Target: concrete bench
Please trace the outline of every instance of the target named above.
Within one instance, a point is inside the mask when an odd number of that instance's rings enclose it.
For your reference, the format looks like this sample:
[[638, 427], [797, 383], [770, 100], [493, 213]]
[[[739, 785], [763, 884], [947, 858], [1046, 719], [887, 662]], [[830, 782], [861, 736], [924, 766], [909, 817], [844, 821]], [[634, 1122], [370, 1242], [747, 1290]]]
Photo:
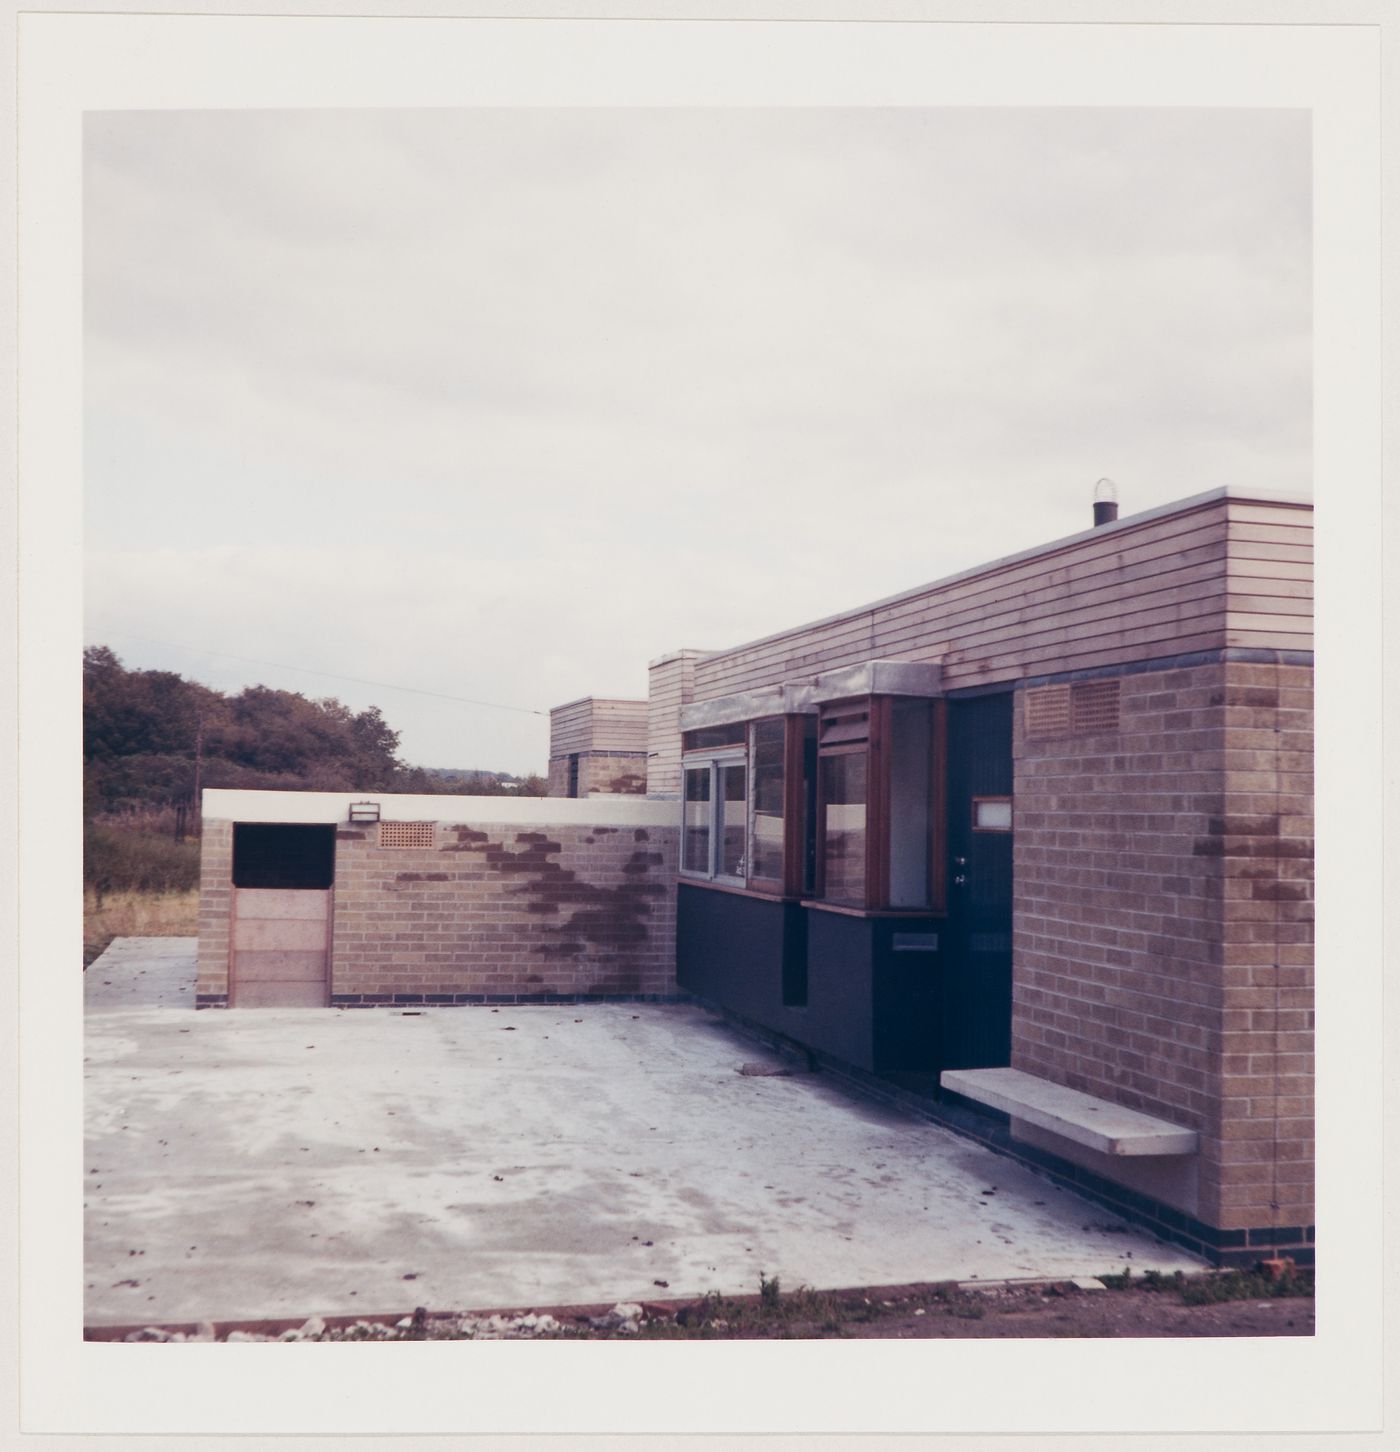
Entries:
[[1192, 1154], [1198, 1150], [1197, 1132], [1009, 1067], [968, 1070], [945, 1070], [939, 1078], [943, 1088], [1006, 1113], [1012, 1117], [1099, 1152], [1117, 1156], [1171, 1156]]

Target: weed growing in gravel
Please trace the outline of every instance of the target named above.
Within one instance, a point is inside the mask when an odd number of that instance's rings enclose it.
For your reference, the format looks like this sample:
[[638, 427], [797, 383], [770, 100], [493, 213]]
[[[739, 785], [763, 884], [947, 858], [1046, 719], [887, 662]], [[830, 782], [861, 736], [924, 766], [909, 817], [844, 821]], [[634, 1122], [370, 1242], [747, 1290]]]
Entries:
[[1188, 1305], [1202, 1305], [1238, 1300], [1312, 1296], [1314, 1292], [1314, 1276], [1310, 1271], [1287, 1268], [1277, 1277], [1273, 1278], [1259, 1272], [1231, 1271], [1186, 1282], [1181, 1289], [1182, 1301]]
[[1121, 1291], [1136, 1287], [1155, 1292], [1176, 1291], [1184, 1304], [1197, 1306], [1240, 1300], [1311, 1296], [1314, 1292], [1313, 1272], [1286, 1267], [1276, 1278], [1259, 1271], [1235, 1270], [1189, 1278], [1178, 1270], [1169, 1276], [1157, 1270], [1147, 1270], [1135, 1281], [1131, 1267], [1124, 1267], [1123, 1272], [1101, 1274], [1098, 1278], [1108, 1289]]

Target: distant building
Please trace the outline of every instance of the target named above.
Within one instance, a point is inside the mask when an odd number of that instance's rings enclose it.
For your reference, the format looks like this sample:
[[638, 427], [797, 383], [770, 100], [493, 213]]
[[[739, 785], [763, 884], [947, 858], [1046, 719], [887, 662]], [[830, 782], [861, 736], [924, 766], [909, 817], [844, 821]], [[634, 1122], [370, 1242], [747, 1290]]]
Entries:
[[587, 697], [550, 710], [550, 754], [547, 795], [577, 798], [596, 794], [643, 795], [647, 789], [648, 713], [647, 702]]

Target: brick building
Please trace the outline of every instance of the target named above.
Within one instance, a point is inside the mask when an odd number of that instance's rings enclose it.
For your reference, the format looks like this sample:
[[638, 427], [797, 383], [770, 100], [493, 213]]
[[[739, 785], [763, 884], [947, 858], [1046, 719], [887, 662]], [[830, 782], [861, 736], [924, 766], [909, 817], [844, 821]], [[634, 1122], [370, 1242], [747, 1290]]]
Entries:
[[1096, 504], [1094, 528], [855, 610], [722, 651], [679, 651], [651, 665], [648, 786], [654, 796], [679, 796], [678, 987], [818, 1059], [936, 1098], [944, 1115], [1219, 1259], [1248, 1258], [1267, 1245], [1308, 1260], [1313, 1240], [1311, 504], [1222, 488], [1120, 520], [1113, 505]]
[[550, 1001], [565, 997], [693, 997], [820, 1062], [911, 1096], [949, 1124], [1032, 1161], [1093, 1197], [1220, 1261], [1255, 1259], [1267, 1247], [1309, 1262], [1313, 1244], [1311, 504], [1222, 488], [1087, 530], [880, 601], [726, 650], [679, 650], [652, 661], [647, 701], [580, 700], [552, 712], [549, 799], [388, 797], [366, 804], [340, 794], [206, 792], [199, 988], [200, 1004]]
[[208, 790], [204, 793], [197, 996], [199, 1007], [328, 1006], [548, 1002], [590, 998], [656, 999], [674, 997], [674, 889], [677, 831], [670, 806], [633, 796], [581, 801], [383, 794], [370, 801], [342, 793]]
[[550, 714], [550, 757], [548, 771], [549, 796], [578, 798], [598, 794], [643, 794], [647, 791], [648, 709], [647, 702], [588, 697], [553, 708]]

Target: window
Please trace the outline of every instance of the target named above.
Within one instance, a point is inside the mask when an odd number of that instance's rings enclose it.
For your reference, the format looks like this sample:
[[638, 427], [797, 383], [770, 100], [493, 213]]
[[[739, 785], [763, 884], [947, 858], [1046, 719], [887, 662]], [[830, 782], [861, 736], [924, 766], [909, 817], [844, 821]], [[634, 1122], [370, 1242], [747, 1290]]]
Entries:
[[787, 781], [786, 761], [788, 729], [783, 717], [753, 723], [750, 729], [751, 805], [749, 844], [749, 878], [781, 892], [785, 878], [786, 848], [785, 833]]
[[817, 731], [816, 896], [834, 904], [872, 909], [941, 911], [942, 899], [944, 713], [942, 703], [922, 697], [874, 696], [860, 700], [831, 703], [822, 709]]
[[747, 802], [747, 765], [743, 752], [701, 759], [685, 758], [682, 872], [743, 884], [746, 872]]
[[685, 787], [684, 800], [682, 870], [707, 875], [710, 871], [711, 809], [710, 811], [712, 767], [708, 762], [701, 766], [686, 766], [684, 774]]
[[820, 775], [822, 896], [833, 902], [864, 905], [866, 898], [868, 833], [868, 754], [864, 749], [847, 748], [838, 753], [822, 756]]
[[689, 731], [684, 735], [681, 873], [776, 895], [814, 897], [836, 905], [868, 909], [940, 912], [943, 888], [943, 770], [944, 712], [942, 702], [922, 697], [872, 696], [830, 703], [819, 711]]

